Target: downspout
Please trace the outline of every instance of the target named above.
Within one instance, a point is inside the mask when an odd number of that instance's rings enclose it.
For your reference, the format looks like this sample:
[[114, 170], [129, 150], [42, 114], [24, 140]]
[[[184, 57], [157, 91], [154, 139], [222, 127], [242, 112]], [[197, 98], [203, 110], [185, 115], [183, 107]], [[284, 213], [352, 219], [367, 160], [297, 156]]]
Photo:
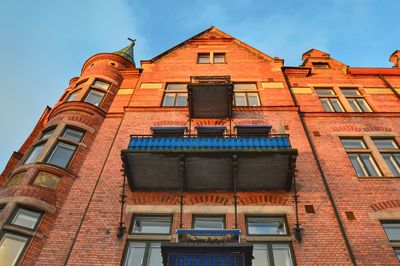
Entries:
[[348, 251], [349, 255], [354, 266], [357, 265], [355, 257], [348, 237], [342, 220], [340, 217], [338, 209], [335, 202], [331, 191], [326, 177], [322, 168], [316, 149], [314, 142], [312, 140], [311, 135], [308, 128], [302, 113], [300, 110], [300, 107], [296, 98], [292, 91], [292, 87], [290, 82], [283, 68], [282, 72], [286, 82], [292, 99], [294, 103], [298, 110], [299, 117], [304, 130], [308, 141], [309, 141], [313, 156], [315, 160], [325, 188], [334, 211], [337, 220]]
[[392, 91], [399, 99], [400, 97], [400, 93], [398, 92], [397, 91], [386, 79], [382, 74], [379, 74], [378, 76]]

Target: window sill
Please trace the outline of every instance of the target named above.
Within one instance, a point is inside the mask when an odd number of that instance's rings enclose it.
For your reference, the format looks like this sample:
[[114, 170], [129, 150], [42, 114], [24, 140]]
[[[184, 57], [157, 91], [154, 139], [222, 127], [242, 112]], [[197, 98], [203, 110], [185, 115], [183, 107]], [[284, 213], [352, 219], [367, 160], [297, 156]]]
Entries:
[[36, 236], [43, 240], [44, 236], [44, 235], [40, 233], [32, 231], [32, 230], [13, 225], [5, 224], [4, 226], [3, 224], [3, 229], [7, 230], [7, 231], [19, 233], [29, 236], [33, 237]]
[[366, 176], [362, 177], [360, 176], [356, 176], [358, 179], [363, 180], [369, 180], [373, 179], [378, 180], [382, 180], [399, 179], [400, 177], [400, 176]]
[[395, 241], [397, 242], [394, 241], [392, 242], [388, 242], [387, 244], [392, 247], [399, 248], [400, 246], [400, 241]]
[[142, 234], [138, 235], [128, 235], [127, 239], [130, 240], [150, 240], [148, 241], [154, 240], [171, 241], [172, 239], [171, 235], [157, 235], [145, 234]]
[[279, 241], [277, 242], [283, 241], [281, 242], [285, 241], [286, 242], [291, 241], [293, 240], [292, 236], [247, 236], [246, 239], [249, 243], [250, 242], [256, 241], [254, 242], [261, 241], [269, 241], [267, 242], [274, 241]]

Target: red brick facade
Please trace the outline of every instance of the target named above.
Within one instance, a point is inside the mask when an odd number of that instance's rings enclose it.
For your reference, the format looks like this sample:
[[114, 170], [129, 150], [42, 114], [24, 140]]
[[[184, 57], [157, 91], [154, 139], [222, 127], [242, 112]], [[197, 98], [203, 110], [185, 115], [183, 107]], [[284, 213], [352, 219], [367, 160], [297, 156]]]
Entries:
[[[331, 58], [329, 54], [313, 49], [303, 55], [303, 65], [296, 67], [285, 67], [282, 59], [270, 57], [213, 27], [152, 59], [141, 62], [141, 68], [136, 68], [132, 62], [117, 54], [103, 53], [92, 56], [83, 66], [81, 76], [72, 79], [64, 95], [52, 109], [46, 109], [35, 128], [19, 151], [12, 155], [0, 178], [0, 206], [5, 206], [0, 216], [0, 224], [6, 232], [14, 232], [8, 220], [17, 205], [34, 207], [45, 213], [39, 225], [20, 257], [20, 265], [120, 265], [123, 261], [133, 214], [173, 214], [171, 241], [176, 241], [175, 230], [180, 228], [181, 213], [183, 228], [191, 228], [193, 214], [224, 214], [227, 229], [235, 228], [234, 192], [224, 191], [183, 192], [183, 213], [181, 212], [180, 191], [144, 190], [132, 191], [126, 182], [125, 188], [126, 200], [122, 217], [126, 229], [122, 238], [117, 237], [121, 211], [121, 197], [123, 182], [123, 168], [120, 152], [128, 147], [131, 135], [151, 135], [151, 127], [186, 126], [193, 135], [197, 126], [226, 126], [228, 134], [234, 134], [236, 125], [272, 125], [272, 133], [289, 133], [291, 146], [298, 151], [295, 179], [299, 202], [297, 214], [294, 199], [294, 190], [267, 190], [241, 191], [237, 193], [237, 221], [243, 243], [287, 241], [291, 244], [295, 265], [399, 265], [394, 249], [400, 246], [398, 242], [389, 241], [380, 222], [387, 220], [400, 221], [400, 184], [383, 160], [375, 159], [382, 173], [380, 177], [358, 177], [340, 140], [341, 137], [362, 138], [369, 145], [373, 138], [391, 138], [400, 144], [400, 73], [396, 52], [390, 57], [395, 66], [389, 69], [377, 68], [352, 68]], [[167, 83], [190, 83], [190, 76], [229, 76], [234, 83], [257, 83], [260, 106], [233, 107], [232, 119], [190, 119], [188, 107], [166, 107], [162, 105]], [[67, 168], [63, 168], [46, 163], [50, 150], [44, 152], [35, 163], [24, 164], [30, 150], [40, 142], [41, 132], [54, 127], [61, 130], [70, 127], [81, 129], [86, 132]], [[246, 234], [245, 215], [282, 215], [287, 218], [289, 235], [285, 238], [251, 237]], [[326, 112], [315, 90], [322, 87], [334, 89], [345, 112]], [[339, 91], [344, 87], [356, 88], [373, 112], [352, 112], [345, 96]], [[98, 107], [85, 102], [96, 79], [111, 84]], [[39, 171], [51, 173], [60, 177], [57, 188], [53, 190], [32, 184]], [[198, 53], [225, 53], [226, 63], [197, 64]], [[12, 177], [24, 171], [21, 182], [12, 186], [7, 185]], [[301, 228], [302, 240], [295, 239], [296, 214]], [[75, 91], [78, 96], [73, 102], [66, 99]], [[315, 213], [306, 212], [305, 205], [312, 205]], [[46, 141], [57, 143], [57, 135]], [[327, 63], [328, 67], [320, 67], [314, 63]]]

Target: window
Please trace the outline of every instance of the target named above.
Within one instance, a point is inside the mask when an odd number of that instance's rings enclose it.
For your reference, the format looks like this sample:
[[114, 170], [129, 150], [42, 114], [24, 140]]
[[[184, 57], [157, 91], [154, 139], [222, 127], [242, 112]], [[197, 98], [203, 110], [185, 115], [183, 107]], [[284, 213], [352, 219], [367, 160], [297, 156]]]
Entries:
[[162, 106], [174, 107], [178, 107], [187, 106], [187, 100], [188, 96], [187, 89], [187, 84], [167, 84], [165, 91], [164, 98]]
[[79, 142], [81, 141], [84, 134], [82, 131], [76, 130], [71, 128], [67, 128], [62, 135], [63, 138], [68, 139], [72, 141]]
[[42, 143], [33, 147], [33, 148], [30, 152], [26, 159], [25, 158], [24, 164], [34, 163], [37, 159], [41, 152], [45, 144], [46, 143]]
[[39, 140], [42, 140], [47, 139], [54, 133], [55, 129], [56, 128], [52, 128], [52, 129], [47, 130], [43, 132]]
[[69, 95], [66, 101], [67, 102], [76, 101], [81, 91], [80, 89], [78, 90], [76, 90]]
[[214, 53], [213, 56], [213, 63], [223, 63], [227, 62], [225, 60], [225, 53]]
[[373, 139], [373, 141], [375, 145], [381, 154], [387, 165], [394, 176], [400, 176], [400, 150], [397, 144], [394, 140], [395, 139]]
[[127, 245], [124, 262], [124, 266], [158, 266], [162, 265], [161, 247], [161, 243], [147, 242], [139, 242], [129, 241]]
[[84, 101], [93, 105], [98, 106], [99, 106], [105, 94], [105, 92], [100, 91], [92, 89], [90, 89], [89, 92], [86, 97]]
[[7, 184], [7, 187], [11, 187], [19, 185], [25, 173], [26, 172], [21, 172], [19, 173], [18, 173], [12, 176]]
[[23, 252], [29, 241], [29, 237], [24, 236], [3, 231], [0, 241], [0, 251], [1, 265], [18, 265], [19, 260]]
[[36, 229], [37, 226], [42, 216], [42, 213], [24, 208], [22, 207], [17, 207], [17, 208], [14, 212], [13, 218], [11, 219], [10, 224], [19, 226], [33, 230]]
[[56, 175], [50, 173], [44, 172], [39, 172], [35, 178], [33, 185], [34, 185], [47, 188], [54, 190], [56, 189], [58, 184], [60, 180], [60, 177]]
[[353, 139], [341, 139], [343, 145], [345, 149], [358, 176], [362, 177], [371, 176], [381, 176], [380, 170], [378, 168], [371, 154], [371, 151], [366, 146], [362, 138], [357, 138]]
[[400, 221], [382, 221], [382, 225], [385, 232], [387, 236], [389, 241], [394, 242], [399, 242], [400, 240]]
[[66, 169], [84, 135], [84, 132], [71, 128], [66, 128], [57, 141], [46, 160], [47, 163], [55, 165]]
[[133, 224], [131, 232], [133, 234], [170, 234], [171, 232], [171, 217], [169, 216], [134, 216], [133, 219]]
[[253, 256], [254, 258], [252, 264], [254, 266], [262, 266], [266, 265], [277, 266], [290, 266], [294, 265], [291, 247], [289, 243], [258, 243], [253, 245]]
[[197, 62], [200, 63], [210, 63], [210, 53], [200, 53], [198, 54], [198, 58]]
[[[128, 241], [125, 252], [124, 263], [125, 266], [157, 266], [162, 265], [161, 246], [161, 242], [149, 241]], [[147, 234], [152, 234], [151, 239], [156, 239], [158, 234], [160, 236], [170, 235], [171, 232], [172, 216], [140, 215], [135, 215], [132, 219], [132, 223], [130, 233], [135, 235], [140, 234], [146, 235]]]
[[13, 226], [22, 227], [31, 231], [32, 235], [36, 230], [43, 215], [43, 213], [38, 211], [32, 210], [21, 206], [17, 206], [14, 210], [9, 218], [6, 223], [10, 228], [7, 229], [7, 231], [2, 231], [0, 238], [0, 251], [1, 265], [18, 265], [19, 260], [22, 256], [24, 250], [28, 244], [31, 237], [20, 233], [14, 232]]
[[65, 143], [58, 141], [55, 146], [52, 152], [47, 160], [47, 163], [52, 164], [59, 166], [65, 169], [76, 149], [76, 146]]
[[326, 112], [344, 112], [344, 109], [341, 104], [339, 100], [337, 95], [335, 93], [332, 88], [316, 88], [315, 90], [320, 99], [321, 102]]
[[196, 229], [202, 229], [206, 230], [211, 229], [223, 229], [225, 228], [225, 224], [224, 217], [208, 216], [194, 216], [193, 221], [193, 228]]
[[312, 62], [313, 67], [316, 68], [330, 68], [329, 63], [327, 62]]
[[257, 85], [254, 83], [235, 83], [234, 86], [234, 98], [235, 106], [260, 106], [260, 103], [258, 94]]
[[222, 63], [226, 63], [226, 54], [222, 52], [211, 52], [207, 53], [198, 53], [197, 59], [197, 63], [202, 64], [208, 64], [212, 63], [215, 64]]
[[106, 82], [98, 80], [95, 80], [93, 84], [91, 85], [89, 90], [85, 98], [84, 102], [86, 102], [99, 107], [106, 93], [110, 86], [110, 84]]
[[248, 235], [288, 235], [285, 219], [284, 217], [246, 217], [247, 227], [247, 231]]
[[359, 92], [357, 88], [341, 88], [342, 93], [346, 98], [349, 104], [354, 112], [372, 112], [371, 108], [369, 106], [363, 97]]

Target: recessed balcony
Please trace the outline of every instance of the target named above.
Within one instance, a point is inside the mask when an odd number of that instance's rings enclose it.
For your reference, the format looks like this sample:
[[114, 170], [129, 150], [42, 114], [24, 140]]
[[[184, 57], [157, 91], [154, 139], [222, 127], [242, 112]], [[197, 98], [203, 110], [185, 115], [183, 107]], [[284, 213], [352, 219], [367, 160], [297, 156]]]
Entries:
[[289, 141], [289, 136], [281, 134], [277, 135], [269, 135], [260, 136], [242, 136], [236, 135], [214, 136], [168, 136], [132, 135], [128, 149], [121, 151], [125, 170], [131, 190], [167, 190], [200, 191], [210, 190], [221, 191], [277, 190], [290, 190], [297, 156], [297, 150], [292, 148]]

